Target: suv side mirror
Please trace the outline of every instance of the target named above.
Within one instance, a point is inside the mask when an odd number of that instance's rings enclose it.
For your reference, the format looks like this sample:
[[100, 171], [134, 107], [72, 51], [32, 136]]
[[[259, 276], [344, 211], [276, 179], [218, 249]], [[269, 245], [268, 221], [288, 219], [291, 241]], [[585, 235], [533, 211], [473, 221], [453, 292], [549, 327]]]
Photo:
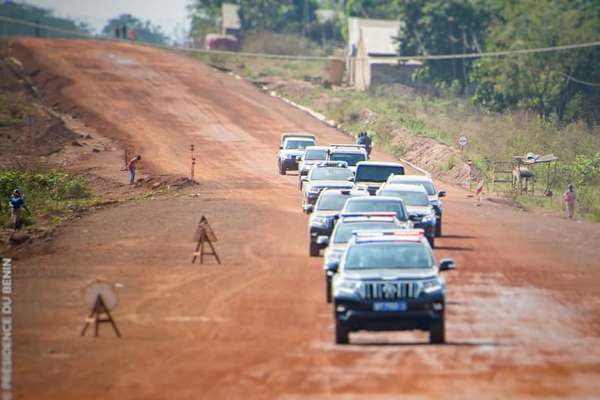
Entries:
[[443, 190], [438, 192], [438, 197], [445, 197], [447, 196], [447, 192]]
[[283, 146], [282, 145], [278, 147], [280, 148], [278, 149], [283, 150]]
[[307, 182], [309, 181], [308, 176], [304, 175], [303, 177], [302, 175], [301, 181], [303, 182]]
[[447, 258], [442, 260], [441, 261], [439, 265], [439, 270], [441, 271], [445, 271], [454, 270], [456, 265], [454, 260], [452, 259]]
[[303, 207], [303, 212], [306, 214], [311, 214], [313, 211], [313, 205], [311, 204], [305, 204]]
[[355, 178], [353, 177], [349, 177], [348, 176], [347, 181], [352, 182], [354, 182]]
[[316, 243], [319, 247], [323, 248], [327, 247], [329, 243], [329, 239], [328, 237], [323, 235], [324, 236], [318, 236], [316, 242]]

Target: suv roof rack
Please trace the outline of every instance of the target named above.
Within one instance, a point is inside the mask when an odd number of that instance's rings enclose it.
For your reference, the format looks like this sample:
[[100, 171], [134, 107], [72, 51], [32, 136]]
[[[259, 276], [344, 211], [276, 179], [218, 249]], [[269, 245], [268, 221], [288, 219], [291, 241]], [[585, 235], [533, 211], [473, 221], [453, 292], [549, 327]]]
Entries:
[[366, 147], [365, 145], [357, 144], [332, 144], [328, 146], [332, 148], [350, 148], [361, 149], [365, 149]]
[[317, 166], [315, 167], [334, 167], [347, 168], [349, 164], [345, 161], [334, 161], [328, 160], [326, 161], [321, 161], [315, 165]]

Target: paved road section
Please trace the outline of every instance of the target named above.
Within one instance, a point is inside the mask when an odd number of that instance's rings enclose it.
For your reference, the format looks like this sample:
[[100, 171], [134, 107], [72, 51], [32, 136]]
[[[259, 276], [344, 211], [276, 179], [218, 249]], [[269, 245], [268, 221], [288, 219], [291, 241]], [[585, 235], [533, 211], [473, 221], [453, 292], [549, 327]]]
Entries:
[[[124, 44], [102, 42], [23, 39], [14, 44], [14, 55], [22, 61], [50, 103], [74, 111], [102, 135], [137, 149], [143, 156], [144, 174], [187, 175], [189, 145], [193, 142], [198, 150], [198, 185], [179, 196], [132, 202], [88, 215], [60, 229], [48, 250], [15, 261], [15, 395], [21, 399], [420, 399], [595, 398], [600, 392], [600, 228], [596, 225], [543, 217], [487, 202], [476, 208], [463, 190], [451, 187], [445, 205], [445, 236], [437, 242], [436, 257], [455, 257], [459, 269], [448, 274], [447, 344], [431, 346], [426, 333], [351, 334], [351, 346], [334, 346], [331, 307], [325, 303], [321, 258], [308, 258], [307, 217], [301, 213], [296, 176], [278, 176], [274, 159], [282, 130], [313, 131], [321, 144], [349, 141], [347, 137], [241, 81], [173, 53]], [[120, 283], [120, 303], [113, 313], [124, 336], [119, 340], [104, 326], [98, 339], [78, 337], [86, 313], [80, 291], [94, 277]], [[201, 215], [207, 215], [219, 237], [223, 265], [189, 265], [194, 227]], [[375, 151], [374, 158], [391, 159]], [[90, 165], [104, 171], [107, 165]]]

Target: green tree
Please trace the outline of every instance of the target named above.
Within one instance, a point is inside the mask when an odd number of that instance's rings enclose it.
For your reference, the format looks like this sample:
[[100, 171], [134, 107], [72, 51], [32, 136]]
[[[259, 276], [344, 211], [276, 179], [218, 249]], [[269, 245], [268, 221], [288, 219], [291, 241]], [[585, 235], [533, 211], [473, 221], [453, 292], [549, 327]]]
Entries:
[[[40, 35], [46, 37], [78, 37], [91, 34], [91, 28], [84, 24], [66, 18], [62, 18], [54, 16], [51, 10], [46, 9], [26, 4], [22, 4], [11, 2], [0, 3], [0, 16], [7, 17], [33, 23], [37, 21], [41, 24], [55, 28], [61, 29], [62, 31], [47, 30], [43, 28], [40, 29]], [[5, 21], [0, 21], [0, 35], [18, 36], [35, 35], [35, 27], [23, 25]], [[70, 30], [74, 34], [68, 34]]]
[[[194, 0], [186, 7], [190, 18], [190, 38], [198, 45], [202, 44], [207, 34], [212, 33], [220, 32], [222, 7], [223, 1], [221, 0]], [[230, 3], [239, 3], [236, 1], [227, 1]]]
[[134, 29], [138, 41], [159, 44], [166, 44], [169, 38], [164, 34], [159, 26], [154, 25], [149, 21], [143, 21], [129, 14], [123, 14], [115, 18], [109, 20], [103, 29], [103, 34], [110, 36], [114, 36], [116, 29], [126, 25], [128, 32]]
[[[510, 56], [499, 58], [484, 58], [477, 62], [474, 78], [478, 86], [474, 101], [498, 112], [513, 107], [521, 107], [533, 110], [545, 119], [554, 115], [558, 121], [584, 119], [591, 123], [600, 120], [600, 87], [579, 83], [572, 79], [600, 82], [600, 46], [573, 50]], [[516, 2], [505, 2], [502, 12], [493, 21], [488, 39], [487, 51], [548, 47], [595, 41], [600, 37], [600, 3], [596, 0], [523, 0]]]
[[[487, 2], [476, 0], [415, 0], [408, 2], [404, 2], [400, 14], [400, 18], [403, 23], [399, 36], [399, 54], [408, 56], [417, 55], [458, 54], [480, 52], [485, 40], [486, 28], [490, 19], [491, 9]], [[421, 80], [434, 83], [440, 86], [458, 86], [459, 91], [463, 92], [468, 83], [473, 61], [469, 59], [454, 59], [452, 60], [431, 60], [425, 61], [422, 68], [418, 71], [417, 75]]]

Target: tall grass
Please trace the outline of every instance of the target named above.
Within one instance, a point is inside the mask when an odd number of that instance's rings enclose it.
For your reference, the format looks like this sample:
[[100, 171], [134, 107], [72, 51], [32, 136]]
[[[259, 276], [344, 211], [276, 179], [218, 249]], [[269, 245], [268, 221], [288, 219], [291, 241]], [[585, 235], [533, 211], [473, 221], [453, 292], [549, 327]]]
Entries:
[[95, 200], [91, 196], [90, 192], [83, 178], [56, 171], [26, 171], [19, 169], [0, 170], [0, 197], [2, 201], [2, 207], [0, 207], [0, 225], [6, 228], [10, 226], [10, 210], [8, 206], [8, 201], [14, 189], [20, 189], [30, 213], [24, 213], [23, 218], [24, 225], [31, 225], [37, 222], [60, 223], [65, 216], [81, 207], [93, 204]]

